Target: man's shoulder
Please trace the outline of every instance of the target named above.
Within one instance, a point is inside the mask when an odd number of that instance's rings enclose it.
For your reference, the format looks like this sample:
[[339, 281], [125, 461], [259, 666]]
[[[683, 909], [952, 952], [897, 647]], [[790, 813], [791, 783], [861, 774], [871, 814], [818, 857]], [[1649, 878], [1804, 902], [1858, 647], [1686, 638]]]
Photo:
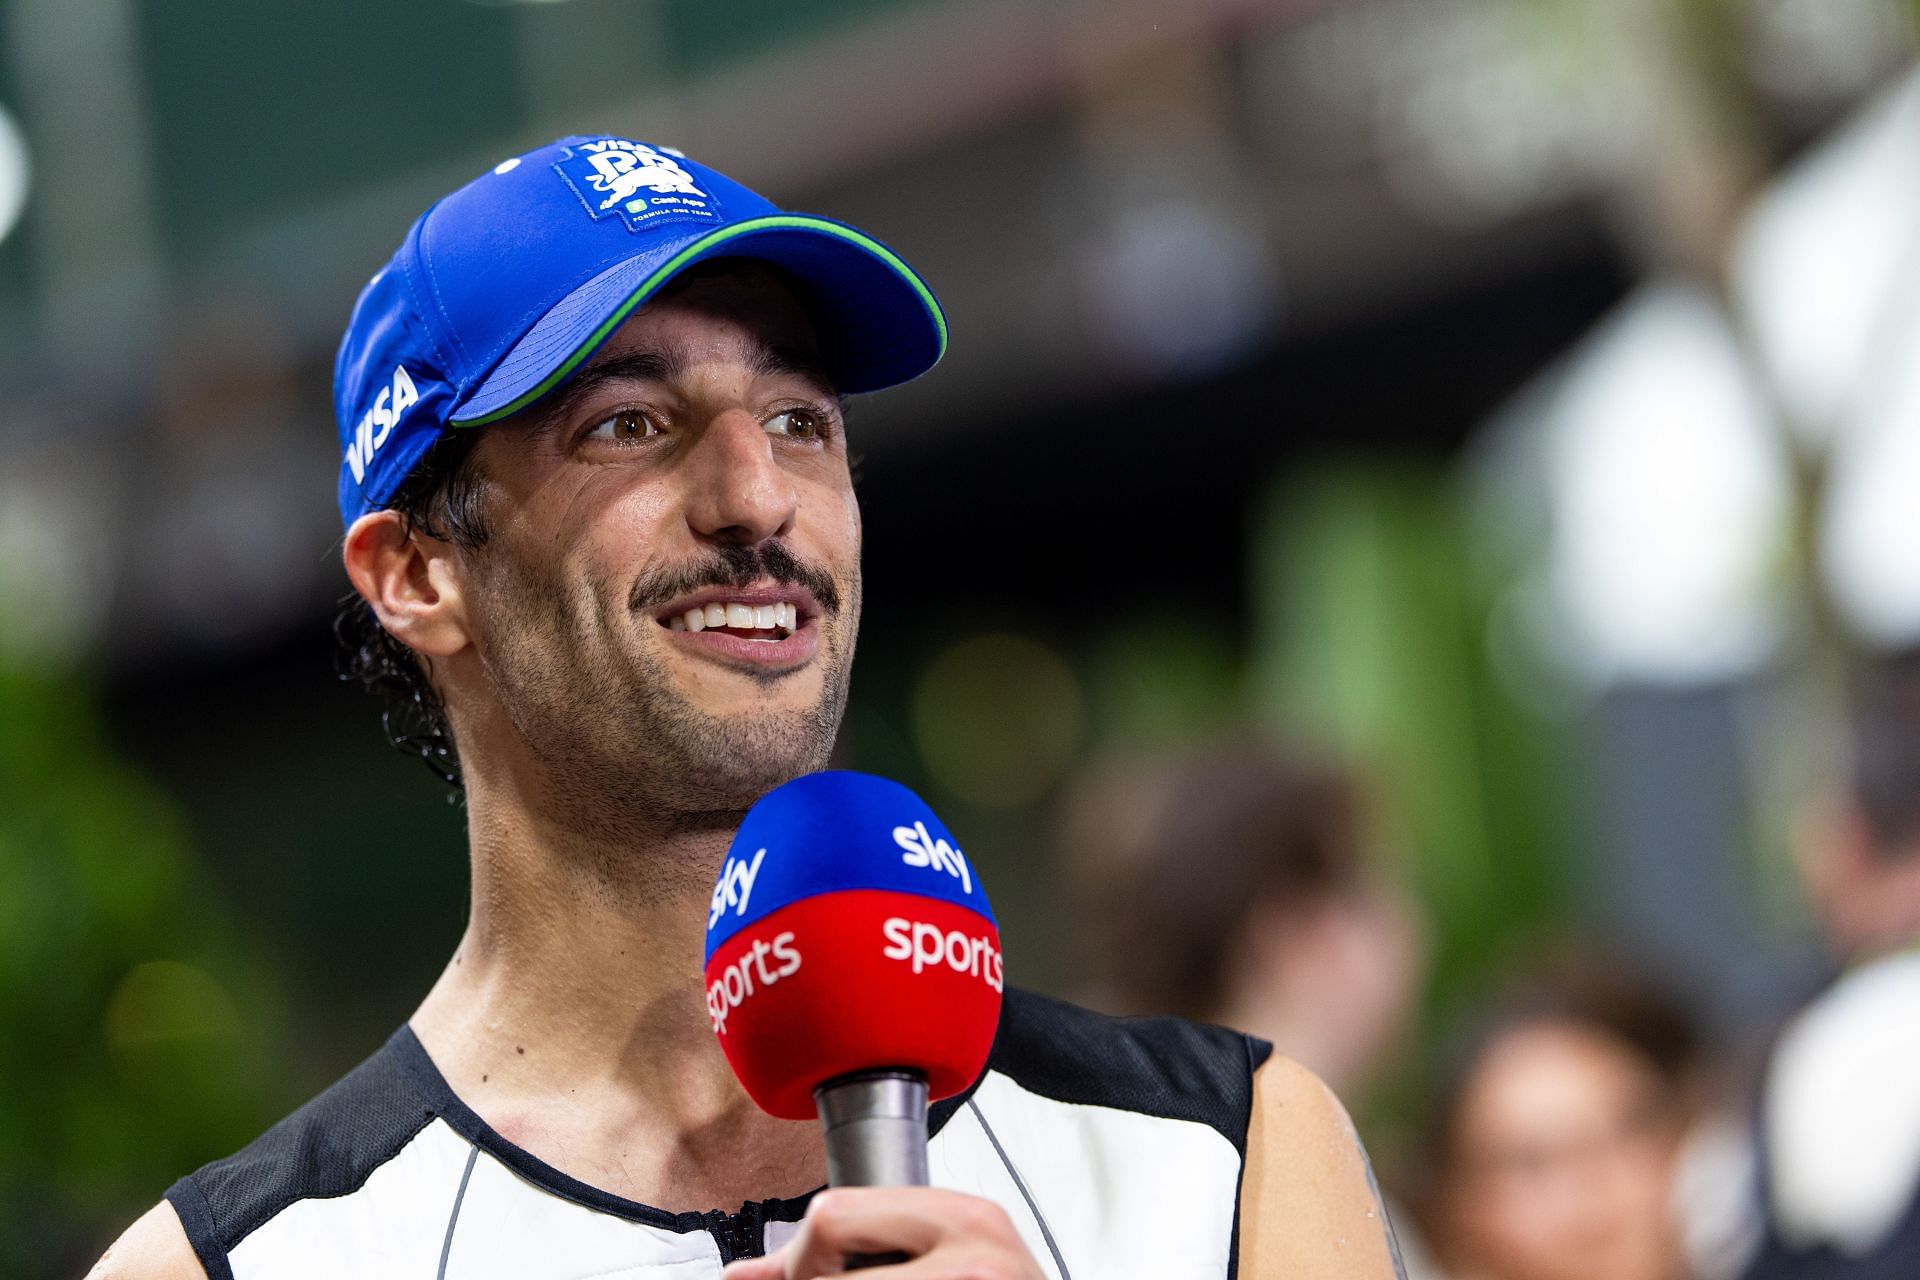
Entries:
[[173, 1210], [163, 1201], [136, 1220], [105, 1253], [88, 1273], [87, 1280], [208, 1280], [208, 1271], [197, 1258]]
[[1240, 1032], [1169, 1016], [1114, 1017], [1018, 988], [1008, 987], [989, 1068], [1034, 1093], [1060, 1102], [1114, 1108], [1174, 1120], [1194, 1121], [1213, 1127], [1244, 1153], [1255, 1072], [1270, 1055], [1271, 1045]]
[[411, 1033], [403, 1028], [370, 1057], [238, 1152], [204, 1166], [174, 1184], [166, 1194], [195, 1250], [212, 1275], [219, 1276], [214, 1262], [287, 1207], [301, 1200], [338, 1197], [352, 1193], [418, 1135], [437, 1113], [407, 1059]]

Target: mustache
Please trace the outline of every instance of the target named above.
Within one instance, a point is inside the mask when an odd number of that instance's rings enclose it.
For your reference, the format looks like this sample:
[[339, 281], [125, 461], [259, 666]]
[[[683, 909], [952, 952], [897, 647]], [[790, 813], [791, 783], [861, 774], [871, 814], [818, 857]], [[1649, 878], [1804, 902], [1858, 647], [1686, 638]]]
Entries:
[[837, 614], [842, 606], [841, 594], [832, 577], [823, 570], [798, 559], [780, 543], [770, 542], [755, 546], [729, 545], [715, 548], [712, 555], [693, 563], [660, 568], [643, 575], [635, 584], [629, 599], [630, 609], [653, 612], [683, 596], [711, 587], [740, 587], [770, 579], [781, 584], [803, 586], [825, 613]]

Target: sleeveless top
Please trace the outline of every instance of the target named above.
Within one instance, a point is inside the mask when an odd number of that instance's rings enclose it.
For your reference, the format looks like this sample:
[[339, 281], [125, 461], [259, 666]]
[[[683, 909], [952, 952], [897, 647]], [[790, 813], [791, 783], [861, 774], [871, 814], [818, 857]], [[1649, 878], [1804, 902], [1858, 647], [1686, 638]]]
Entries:
[[[166, 1192], [211, 1280], [385, 1280], [520, 1280], [712, 1280], [728, 1261], [770, 1252], [792, 1237], [811, 1197], [750, 1201], [736, 1209], [668, 1210], [626, 1200], [572, 1178], [505, 1140], [455, 1095], [411, 1031], [403, 1026], [368, 1060], [236, 1155], [200, 1168]], [[990, 1199], [1005, 1209], [1042, 1270], [1054, 1280], [1214, 1280], [1235, 1275], [1239, 1189], [1252, 1096], [1252, 1077], [1271, 1047], [1247, 1035], [1170, 1018], [1113, 1019], [1009, 987], [988, 1069], [965, 1095], [936, 1104], [930, 1117], [929, 1169], [933, 1185]]]
[[1761, 1101], [1755, 1167], [1759, 1247], [1742, 1274], [1750, 1280], [1911, 1280], [1920, 1274], [1920, 948], [1865, 964], [1839, 980], [1787, 1026], [1770, 1055]]

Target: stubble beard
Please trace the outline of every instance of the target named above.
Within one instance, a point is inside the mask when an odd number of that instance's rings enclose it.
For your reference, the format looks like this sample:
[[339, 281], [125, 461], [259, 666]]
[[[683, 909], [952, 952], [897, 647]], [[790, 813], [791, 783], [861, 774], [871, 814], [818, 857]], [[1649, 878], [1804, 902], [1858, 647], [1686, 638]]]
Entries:
[[[863, 587], [857, 562], [840, 590], [839, 608], [820, 619], [821, 643], [813, 664], [821, 671], [820, 695], [801, 710], [713, 714], [694, 704], [679, 688], [663, 659], [663, 648], [638, 628], [659, 626], [609, 582], [586, 581], [572, 597], [554, 579], [513, 571], [491, 588], [488, 613], [495, 619], [482, 659], [493, 694], [543, 775], [543, 818], [569, 832], [596, 865], [582, 869], [650, 899], [709, 892], [714, 867], [638, 862], [665, 837], [704, 832], [731, 835], [747, 808], [774, 787], [828, 764], [847, 702]], [[772, 691], [794, 676], [749, 676]]]

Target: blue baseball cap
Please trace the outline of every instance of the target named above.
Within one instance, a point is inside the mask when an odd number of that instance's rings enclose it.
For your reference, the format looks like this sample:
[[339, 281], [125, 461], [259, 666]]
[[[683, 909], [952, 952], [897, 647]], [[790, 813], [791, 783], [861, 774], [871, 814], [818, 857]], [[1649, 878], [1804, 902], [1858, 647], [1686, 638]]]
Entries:
[[414, 223], [396, 254], [367, 285], [355, 307], [335, 365], [334, 397], [343, 455], [337, 498], [345, 524], [385, 505], [443, 430], [491, 423], [536, 403], [584, 364], [625, 319], [683, 270], [714, 257], [744, 257], [775, 264], [797, 282], [815, 323], [825, 368], [843, 394], [871, 391], [904, 382], [930, 369], [946, 349], [947, 325], [935, 296], [917, 273], [885, 245], [853, 227], [823, 217], [782, 211], [760, 195], [673, 149], [612, 136], [574, 136], [510, 159], [433, 205]]

